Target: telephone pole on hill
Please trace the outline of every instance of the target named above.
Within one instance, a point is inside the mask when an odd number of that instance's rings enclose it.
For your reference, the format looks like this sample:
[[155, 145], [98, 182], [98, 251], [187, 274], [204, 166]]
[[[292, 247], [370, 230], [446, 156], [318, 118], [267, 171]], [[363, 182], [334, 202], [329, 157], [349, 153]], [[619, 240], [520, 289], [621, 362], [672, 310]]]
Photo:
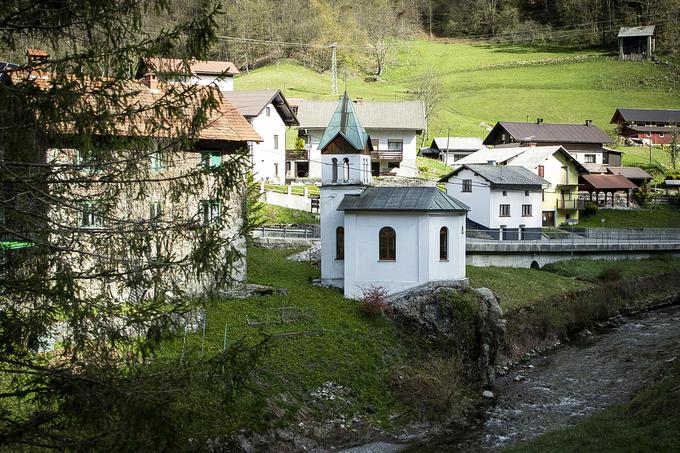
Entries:
[[337, 95], [338, 93], [337, 67], [337, 57], [336, 53], [337, 47], [337, 42], [330, 45], [332, 50], [331, 73], [331, 91], [333, 95]]

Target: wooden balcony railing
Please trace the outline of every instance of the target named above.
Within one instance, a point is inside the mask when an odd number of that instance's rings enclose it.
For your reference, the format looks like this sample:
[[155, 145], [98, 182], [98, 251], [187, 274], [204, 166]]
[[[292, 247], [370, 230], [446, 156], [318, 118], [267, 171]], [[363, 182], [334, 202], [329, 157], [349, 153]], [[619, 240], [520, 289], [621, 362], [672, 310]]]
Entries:
[[374, 150], [371, 154], [372, 160], [385, 161], [395, 162], [403, 160], [403, 150]]
[[309, 160], [309, 150], [286, 150], [286, 161], [302, 161]]
[[584, 200], [577, 200], [561, 199], [557, 199], [557, 209], [564, 210], [580, 210], [584, 209]]

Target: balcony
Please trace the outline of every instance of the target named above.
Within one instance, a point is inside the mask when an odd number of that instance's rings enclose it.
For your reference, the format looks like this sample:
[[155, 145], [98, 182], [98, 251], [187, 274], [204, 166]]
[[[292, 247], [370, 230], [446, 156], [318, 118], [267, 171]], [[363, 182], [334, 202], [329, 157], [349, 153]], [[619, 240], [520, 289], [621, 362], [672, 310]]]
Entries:
[[286, 161], [305, 161], [309, 160], [309, 150], [305, 149], [301, 150], [286, 150]]
[[375, 161], [380, 161], [399, 162], [403, 160], [403, 149], [388, 149], [386, 150], [374, 150], [371, 154], [371, 159]]
[[584, 209], [584, 200], [557, 199], [557, 210], [580, 210]]

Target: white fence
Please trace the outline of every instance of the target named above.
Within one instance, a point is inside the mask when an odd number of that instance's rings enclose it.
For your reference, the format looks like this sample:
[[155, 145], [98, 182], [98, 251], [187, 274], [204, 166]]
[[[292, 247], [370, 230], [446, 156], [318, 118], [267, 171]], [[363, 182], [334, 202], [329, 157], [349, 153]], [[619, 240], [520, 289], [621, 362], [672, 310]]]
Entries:
[[261, 200], [262, 202], [288, 208], [306, 211], [310, 212], [312, 208], [312, 200], [309, 196], [309, 192], [306, 186], [303, 190], [303, 194], [297, 194], [292, 192], [292, 186], [288, 186], [288, 193], [283, 193], [269, 190], [266, 190], [264, 182], [262, 182], [260, 186]]

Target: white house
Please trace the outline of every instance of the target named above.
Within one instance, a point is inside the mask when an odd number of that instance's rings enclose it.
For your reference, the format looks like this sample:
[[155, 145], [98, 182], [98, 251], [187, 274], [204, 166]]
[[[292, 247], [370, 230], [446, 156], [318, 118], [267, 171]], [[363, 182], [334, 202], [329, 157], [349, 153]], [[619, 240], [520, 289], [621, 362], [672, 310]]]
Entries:
[[475, 137], [435, 137], [432, 142], [429, 148], [423, 149], [420, 153], [425, 157], [437, 158], [449, 166], [453, 165], [465, 157], [482, 149], [486, 149], [486, 146], [482, 144], [482, 139]]
[[468, 217], [477, 229], [488, 230], [483, 233], [500, 240], [515, 239], [535, 239], [540, 237], [542, 224], [541, 211], [543, 187], [550, 184], [524, 167], [516, 166], [502, 166], [490, 164], [470, 164], [461, 166], [439, 181], [446, 183], [446, 192], [471, 207]]
[[465, 282], [465, 220], [468, 207], [434, 187], [371, 187], [371, 138], [361, 124], [352, 104], [345, 92], [320, 140], [322, 186], [321, 191], [321, 273], [323, 283], [344, 288], [345, 298], [360, 298], [364, 290], [372, 285], [383, 287], [390, 295], [431, 281], [448, 281]]
[[[356, 100], [352, 102], [354, 111], [370, 136], [372, 144], [371, 169], [373, 176], [392, 175], [412, 177], [417, 175], [416, 157], [417, 153], [417, 137], [426, 127], [424, 104], [420, 101], [372, 101]], [[316, 178], [321, 177], [321, 156], [320, 147], [321, 139], [337, 105], [337, 101], [300, 100], [297, 113], [299, 121], [299, 136], [304, 138], [309, 154], [309, 177]]]
[[283, 94], [277, 90], [261, 90], [257, 91], [238, 91], [224, 92], [223, 94], [239, 111], [250, 123], [261, 138], [263, 142], [251, 144], [251, 160], [255, 179], [281, 184], [285, 183], [286, 173], [286, 131], [288, 127], [299, 125], [296, 116]]
[[153, 76], [165, 81], [194, 84], [203, 85], [214, 85], [221, 91], [233, 91], [234, 87], [234, 76], [240, 73], [236, 67], [232, 62], [218, 61], [202, 61], [194, 60], [188, 66], [183, 64], [182, 60], [169, 58], [147, 58], [140, 63], [137, 73], [137, 78]]
[[502, 165], [520, 166], [526, 168], [549, 183], [550, 187], [543, 191], [542, 216], [543, 227], [552, 227], [567, 223], [578, 223], [579, 211], [583, 206], [583, 202], [579, 200], [579, 176], [588, 172], [584, 164], [579, 163], [563, 146], [527, 146], [519, 147], [483, 149], [468, 156], [456, 162], [457, 165], [486, 164], [492, 162]]

